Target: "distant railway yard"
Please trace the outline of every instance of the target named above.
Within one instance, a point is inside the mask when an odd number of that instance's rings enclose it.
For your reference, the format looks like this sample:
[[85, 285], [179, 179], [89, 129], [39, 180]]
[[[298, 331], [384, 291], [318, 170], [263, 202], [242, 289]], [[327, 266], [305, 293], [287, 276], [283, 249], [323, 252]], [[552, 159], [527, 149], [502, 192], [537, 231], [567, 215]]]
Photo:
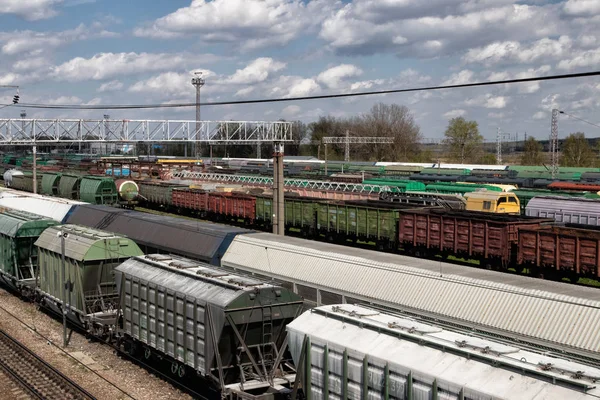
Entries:
[[[30, 157], [5, 156], [4, 188], [0, 188], [0, 244], [4, 250], [0, 274], [5, 290], [0, 295], [4, 329], [97, 398], [290, 398], [302, 392], [306, 398], [340, 397], [477, 399], [488, 397], [490, 376], [499, 383], [493, 393], [497, 398], [592, 399], [600, 397], [600, 337], [596, 334], [600, 313], [600, 276], [600, 168], [562, 168], [554, 175], [540, 167], [436, 164], [323, 162], [315, 159], [284, 159], [283, 235], [271, 234], [278, 223], [270, 160], [239, 159], [189, 160], [47, 155], [37, 160], [35, 179]], [[62, 348], [62, 317], [73, 334], [69, 346]]]

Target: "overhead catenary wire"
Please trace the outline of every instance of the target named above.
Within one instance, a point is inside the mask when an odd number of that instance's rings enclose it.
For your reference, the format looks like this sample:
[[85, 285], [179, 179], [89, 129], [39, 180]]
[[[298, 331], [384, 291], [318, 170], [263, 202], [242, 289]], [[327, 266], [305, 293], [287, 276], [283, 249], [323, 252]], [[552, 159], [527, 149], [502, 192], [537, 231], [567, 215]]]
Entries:
[[595, 127], [600, 128], [600, 125], [583, 119], [575, 116], [565, 111], [560, 110], [559, 112], [568, 116], [569, 117], [580, 121]]
[[[302, 101], [355, 97], [378, 95], [440, 90], [492, 86], [497, 85], [571, 79], [600, 76], [600, 71], [590, 71], [588, 72], [544, 76], [525, 78], [479, 82], [430, 86], [401, 89], [394, 89], [378, 91], [372, 91], [308, 96], [262, 99], [257, 99], [201, 103], [200, 106], [214, 106], [237, 105]], [[118, 105], [114, 104], [96, 105], [66, 105], [27, 103], [19, 104], [23, 108], [46, 109], [94, 110], [125, 109], [144, 109], [197, 107], [196, 101], [187, 103], [151, 104], [124, 104]]]

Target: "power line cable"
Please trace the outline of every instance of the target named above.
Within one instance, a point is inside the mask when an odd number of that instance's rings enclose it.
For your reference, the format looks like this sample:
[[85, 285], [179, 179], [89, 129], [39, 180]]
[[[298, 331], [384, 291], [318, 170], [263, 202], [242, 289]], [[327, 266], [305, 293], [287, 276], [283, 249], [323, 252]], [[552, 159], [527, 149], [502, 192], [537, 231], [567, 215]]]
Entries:
[[591, 122], [575, 116], [571, 114], [561, 110], [559, 112], [568, 116], [572, 118], [580, 121], [598, 128], [600, 128], [600, 125]]
[[[372, 91], [352, 93], [343, 93], [323, 95], [282, 98], [260, 99], [201, 103], [200, 106], [211, 106], [236, 105], [287, 102], [312, 100], [341, 98], [412, 92], [440, 90], [464, 88], [490, 86], [506, 84], [536, 82], [599, 76], [600, 71], [590, 71], [590, 72], [556, 75], [537, 77], [503, 80], [447, 85], [432, 86], [402, 89], [395, 89], [379, 91]], [[63, 105], [41, 104], [20, 104], [24, 108], [51, 109], [95, 110], [126, 109], [178, 108], [191, 107], [195, 107], [198, 105], [195, 102], [191, 103], [153, 104], [123, 105]]]

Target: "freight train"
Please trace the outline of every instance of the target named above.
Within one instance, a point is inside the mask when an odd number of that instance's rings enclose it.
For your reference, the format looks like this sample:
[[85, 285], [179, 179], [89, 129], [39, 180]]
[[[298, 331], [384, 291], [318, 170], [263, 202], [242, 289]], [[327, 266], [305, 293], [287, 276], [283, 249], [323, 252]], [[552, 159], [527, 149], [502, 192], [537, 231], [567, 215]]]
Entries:
[[[372, 201], [329, 201], [310, 198], [287, 196], [285, 200], [285, 213], [284, 218], [286, 233], [312, 239], [353, 246], [375, 247], [381, 251], [399, 252], [410, 255], [450, 260], [502, 271], [512, 270], [550, 279], [567, 278], [575, 283], [580, 278], [597, 279], [600, 275], [600, 256], [590, 256], [595, 248], [600, 248], [600, 240], [593, 226], [581, 225], [593, 221], [587, 216], [571, 216], [567, 220], [565, 214], [539, 214], [535, 217], [497, 214], [465, 210], [453, 210], [437, 205]], [[141, 184], [139, 186], [144, 206], [258, 230], [271, 231], [273, 214], [272, 197], [233, 193], [211, 192], [163, 183]], [[116, 231], [132, 237], [135, 233], [128, 229], [127, 222], [123, 221], [119, 226], [115, 226]], [[114, 217], [106, 215], [98, 227], [104, 229]], [[508, 197], [505, 204], [494, 204], [494, 207], [507, 206], [509, 192], [489, 192]], [[144, 228], [146, 237], [162, 237], [149, 229]], [[88, 224], [90, 212], [83, 219], [74, 221], [79, 224]], [[165, 234], [166, 240], [184, 240]], [[591, 201], [598, 209], [600, 216], [600, 201]], [[518, 202], [511, 205], [518, 211]], [[158, 216], [143, 217], [152, 220]], [[480, 205], [485, 206], [485, 198]]]
[[0, 215], [0, 240], [5, 254], [0, 266], [1, 281], [21, 295], [60, 315], [64, 313], [71, 323], [97, 338], [113, 343], [134, 357], [141, 357], [147, 362], [168, 363], [173, 374], [181, 378], [192, 373], [211, 389], [215, 397], [246, 398], [244, 387], [251, 387], [252, 394], [259, 397], [262, 393], [269, 397], [276, 395], [275, 387], [282, 388], [294, 380], [294, 370], [286, 367], [285, 362], [290, 360], [285, 339], [285, 327], [302, 311], [303, 299], [289, 289], [186, 258], [162, 254], [144, 254], [135, 242], [121, 235], [77, 225], [59, 223], [37, 215], [11, 210], [1, 210]]

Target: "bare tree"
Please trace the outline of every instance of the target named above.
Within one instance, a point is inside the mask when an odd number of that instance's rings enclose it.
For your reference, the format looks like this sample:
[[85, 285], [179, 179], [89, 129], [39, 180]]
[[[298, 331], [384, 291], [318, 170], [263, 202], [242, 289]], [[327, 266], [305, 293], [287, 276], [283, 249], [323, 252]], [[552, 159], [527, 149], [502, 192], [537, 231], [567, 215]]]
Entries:
[[420, 152], [420, 142], [422, 138], [419, 126], [416, 123], [413, 115], [407, 107], [395, 104], [390, 105], [382, 103], [378, 103], [373, 106], [368, 114], [366, 114], [361, 118], [354, 121], [354, 124], [358, 126], [356, 130], [359, 135], [373, 137], [389, 137], [394, 139], [393, 144], [371, 144], [363, 147], [363, 158], [375, 158], [381, 161], [404, 161], [414, 159]]

